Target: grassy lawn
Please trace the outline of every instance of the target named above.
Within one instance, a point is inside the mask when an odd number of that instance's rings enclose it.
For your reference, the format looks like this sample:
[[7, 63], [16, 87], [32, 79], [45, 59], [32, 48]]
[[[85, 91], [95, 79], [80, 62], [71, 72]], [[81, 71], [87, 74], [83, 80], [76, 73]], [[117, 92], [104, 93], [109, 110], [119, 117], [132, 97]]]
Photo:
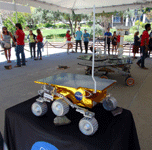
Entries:
[[[44, 37], [51, 34], [55, 35], [60, 34], [65, 34], [67, 30], [68, 29], [51, 29], [45, 28], [47, 29], [43, 29], [41, 30]], [[33, 30], [33, 33], [37, 35], [36, 30]], [[25, 34], [27, 35], [30, 33], [27, 31], [25, 31]]]
[[[50, 38], [52, 39], [47, 39], [47, 41], [52, 42], [64, 42], [67, 40], [63, 37], [62, 39], [62, 37], [58, 37], [59, 34], [65, 34], [67, 30], [68, 29], [50, 29], [46, 28], [41, 30], [44, 37], [49, 36], [47, 35], [52, 35], [54, 36]], [[134, 40], [134, 35], [132, 34], [128, 35], [125, 35], [124, 37], [124, 41], [129, 41], [127, 42], [132, 41]], [[112, 33], [117, 30], [115, 29], [114, 28], [109, 31]], [[132, 27], [130, 30], [130, 33], [136, 32], [134, 31], [133, 31]], [[84, 31], [84, 27], [82, 27], [81, 29], [82, 33]], [[36, 30], [34, 30], [33, 33], [37, 35]], [[29, 32], [27, 31], [25, 31], [25, 33], [27, 36]], [[141, 30], [143, 29], [140, 29], [140, 35], [142, 32]], [[87, 30], [88, 28], [88, 32], [90, 31], [88, 27]]]

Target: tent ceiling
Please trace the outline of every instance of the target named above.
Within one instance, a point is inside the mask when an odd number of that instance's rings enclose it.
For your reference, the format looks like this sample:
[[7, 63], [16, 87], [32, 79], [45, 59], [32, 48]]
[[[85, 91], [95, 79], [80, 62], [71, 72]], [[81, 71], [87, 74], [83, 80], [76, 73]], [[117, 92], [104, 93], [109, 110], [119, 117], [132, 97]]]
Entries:
[[[152, 7], [152, 0], [27, 0], [26, 1], [30, 6], [39, 7], [39, 6], [45, 9], [48, 9], [56, 11], [58, 10], [62, 12], [66, 12], [69, 13], [73, 12], [70, 10], [74, 10], [76, 14], [87, 13], [91, 13], [92, 11], [93, 5], [97, 6], [96, 7], [96, 13], [100, 13], [104, 11], [107, 12], [109, 12], [117, 10], [124, 10], [130, 8], [140, 8], [146, 6]], [[26, 0], [17, 0], [16, 0], [17, 3], [24, 3], [22, 2]]]
[[[100, 13], [104, 11], [107, 12], [111, 12], [117, 10], [121, 11], [129, 8], [135, 8], [148, 7], [152, 7], [152, 0], [15, 0], [16, 2], [16, 3], [25, 5], [29, 4], [27, 5], [35, 7], [40, 7], [44, 9], [48, 9], [53, 11], [57, 11], [58, 10], [61, 12], [72, 13], [72, 10], [74, 10], [76, 14], [87, 13], [91, 13], [94, 4], [96, 7], [96, 13]], [[1, 1], [13, 2], [12, 1], [12, 0], [0, 0]]]
[[13, 3], [9, 3], [1, 2], [0, 0], [0, 10], [16, 11], [19, 12], [31, 13], [30, 7], [21, 5], [16, 5], [16, 8], [15, 5]]

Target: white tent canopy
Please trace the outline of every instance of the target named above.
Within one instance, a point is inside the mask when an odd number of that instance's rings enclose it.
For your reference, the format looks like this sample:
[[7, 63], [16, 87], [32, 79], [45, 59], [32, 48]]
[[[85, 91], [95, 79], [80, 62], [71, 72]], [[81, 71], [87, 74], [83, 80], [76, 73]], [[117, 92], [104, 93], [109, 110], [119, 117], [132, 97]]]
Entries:
[[19, 12], [31, 13], [30, 7], [21, 5], [14, 5], [13, 3], [9, 3], [3, 2], [0, 1], [0, 10], [16, 11]]
[[[50, 10], [55, 11], [59, 10], [61, 12], [72, 13], [72, 9], [77, 14], [85, 13], [89, 13], [93, 12], [93, 5], [97, 6], [96, 7], [96, 13], [100, 13], [104, 11], [106, 12], [110, 12], [118, 10], [120, 11], [122, 10], [129, 9], [127, 8], [135, 9], [143, 7], [152, 7], [152, 0], [15, 0], [17, 4], [29, 5], [30, 6], [37, 7], [41, 7], [41, 8]], [[11, 2], [13, 1], [11, 0], [0, 0], [0, 1]]]

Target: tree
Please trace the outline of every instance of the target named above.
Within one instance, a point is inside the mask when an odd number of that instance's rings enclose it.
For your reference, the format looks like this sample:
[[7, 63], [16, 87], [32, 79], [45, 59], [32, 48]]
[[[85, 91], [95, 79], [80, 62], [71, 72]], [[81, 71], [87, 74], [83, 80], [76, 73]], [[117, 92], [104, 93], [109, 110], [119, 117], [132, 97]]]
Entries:
[[[72, 14], [68, 14], [64, 13], [60, 14], [62, 15], [62, 17], [61, 21], [66, 24], [69, 24], [69, 26], [71, 30], [71, 31], [75, 33], [76, 31], [76, 30], [78, 23], [79, 23], [83, 20], [81, 19], [86, 19], [89, 17], [87, 15], [81, 14], [75, 14], [73, 10]], [[74, 24], [74, 31], [73, 28], [73, 22]]]
[[[16, 29], [15, 28], [15, 24], [17, 23], [16, 20], [16, 12], [12, 13], [13, 12], [3, 11], [2, 14], [3, 25], [7, 27], [10, 32], [14, 33]], [[25, 13], [17, 12], [18, 22], [19, 23], [21, 24], [24, 29], [27, 25], [26, 19], [27, 13]]]
[[[105, 32], [108, 26], [109, 28], [109, 25], [112, 21], [112, 15], [115, 15], [117, 13], [115, 12], [107, 12], [107, 13], [103, 11], [104, 12], [96, 14], [96, 23], [100, 24], [105, 30]], [[93, 17], [93, 14], [92, 15]]]
[[145, 11], [147, 17], [150, 22], [152, 18], [152, 8], [146, 8]]

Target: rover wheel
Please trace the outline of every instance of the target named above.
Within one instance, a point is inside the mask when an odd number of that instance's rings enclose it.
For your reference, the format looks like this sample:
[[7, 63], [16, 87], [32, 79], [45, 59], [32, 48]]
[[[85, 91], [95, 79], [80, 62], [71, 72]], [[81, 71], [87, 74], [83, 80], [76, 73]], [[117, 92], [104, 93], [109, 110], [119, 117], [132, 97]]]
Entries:
[[108, 97], [110, 98], [106, 98], [103, 102], [103, 106], [105, 110], [110, 111], [114, 110], [117, 106], [117, 100], [113, 97]]
[[69, 112], [69, 106], [63, 99], [60, 99], [56, 100], [53, 102], [51, 108], [52, 106], [52, 109], [53, 113], [57, 116], [63, 116]]
[[31, 107], [32, 111], [35, 116], [43, 116], [45, 113], [46, 115], [46, 113], [48, 109], [47, 105], [44, 101], [43, 103], [39, 102], [34, 102]]
[[125, 80], [126, 85], [129, 86], [133, 86], [135, 82], [135, 80], [130, 76], [128, 76]]
[[101, 78], [105, 79], [109, 79], [108, 78], [106, 75], [102, 75]]
[[94, 118], [89, 118], [85, 117], [81, 119], [79, 123], [79, 128], [81, 132], [85, 135], [89, 135], [87, 136], [92, 135], [98, 130], [98, 124], [97, 120], [93, 117]]

